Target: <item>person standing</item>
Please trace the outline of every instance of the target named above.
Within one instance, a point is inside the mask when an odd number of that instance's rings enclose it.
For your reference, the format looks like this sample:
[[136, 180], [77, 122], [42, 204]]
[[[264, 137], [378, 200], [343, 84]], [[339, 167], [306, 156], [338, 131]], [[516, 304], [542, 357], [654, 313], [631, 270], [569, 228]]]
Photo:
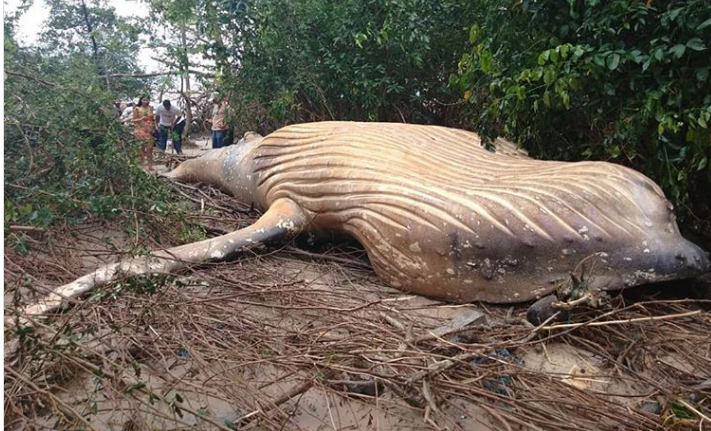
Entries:
[[221, 148], [224, 146], [227, 127], [225, 120], [226, 114], [227, 102], [221, 99], [217, 93], [215, 93], [212, 100], [213, 104], [212, 119], [211, 121], [212, 125], [212, 149]]
[[120, 122], [125, 125], [126, 124], [131, 122], [134, 107], [134, 103], [132, 102], [128, 102], [127, 104], [126, 102], [126, 107], [124, 108], [120, 117]]
[[176, 119], [173, 128], [172, 134], [172, 138], [173, 146], [177, 154], [182, 155], [182, 136], [186, 123], [185, 115], [184, 117], [181, 113]]
[[[159, 147], [162, 151], [166, 151], [168, 135], [172, 135], [172, 131], [175, 125], [175, 122], [181, 111], [176, 107], [172, 107], [170, 100], [164, 100], [160, 106], [159, 105], [155, 112], [157, 122], [157, 126], [159, 130]], [[176, 152], [180, 153], [177, 148], [176, 147]]]
[[132, 122], [135, 126], [134, 135], [141, 143], [141, 158], [145, 168], [148, 172], [152, 170], [152, 162], [153, 138], [152, 134], [154, 127], [154, 116], [152, 108], [150, 106], [150, 98], [144, 95], [139, 100], [132, 113]]

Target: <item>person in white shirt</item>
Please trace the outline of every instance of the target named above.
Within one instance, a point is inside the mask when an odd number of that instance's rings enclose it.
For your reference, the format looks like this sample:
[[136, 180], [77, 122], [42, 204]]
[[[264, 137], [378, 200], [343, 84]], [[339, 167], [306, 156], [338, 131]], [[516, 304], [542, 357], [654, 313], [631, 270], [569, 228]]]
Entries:
[[[166, 150], [168, 136], [172, 133], [176, 121], [181, 111], [176, 107], [172, 107], [170, 100], [164, 100], [162, 104], [158, 106], [155, 112], [155, 116], [158, 128], [159, 128], [159, 146], [162, 151]], [[176, 148], [176, 152], [180, 155], [181, 151]]]
[[120, 117], [120, 122], [123, 124], [129, 123], [131, 120], [134, 107], [132, 102], [127, 104]]

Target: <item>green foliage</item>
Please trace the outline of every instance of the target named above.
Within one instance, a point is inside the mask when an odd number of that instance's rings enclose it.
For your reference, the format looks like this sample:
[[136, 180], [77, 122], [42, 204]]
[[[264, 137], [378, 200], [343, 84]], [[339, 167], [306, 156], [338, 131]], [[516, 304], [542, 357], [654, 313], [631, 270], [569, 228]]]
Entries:
[[[222, 87], [231, 92], [232, 104], [243, 127], [265, 133], [285, 123], [326, 119], [428, 122], [444, 122], [447, 104], [456, 100], [456, 95], [447, 85], [447, 78], [456, 67], [458, 58], [466, 43], [466, 28], [474, 16], [470, 2], [415, 0], [322, 2], [314, 0], [287, 2], [271, 0], [254, 0], [244, 10], [240, 32], [224, 34], [229, 57], [240, 59], [241, 67], [232, 71], [221, 80]], [[216, 17], [232, 23], [236, 17], [225, 12]]]
[[[113, 104], [117, 96], [106, 85], [106, 79], [97, 73], [91, 55], [80, 51], [57, 58], [40, 49], [21, 47], [6, 35], [5, 42], [5, 117], [4, 121], [5, 147], [5, 214], [4, 218], [6, 233], [11, 225], [46, 227], [55, 223], [74, 222], [87, 218], [131, 220], [125, 225], [140, 229], [143, 223], [160, 223], [174, 211], [169, 190], [155, 178], [145, 174], [137, 163], [139, 146], [128, 129], [117, 122], [118, 112]], [[27, 245], [20, 234], [13, 233], [7, 237], [19, 252], [27, 252]]]
[[[42, 55], [47, 60], [54, 59], [61, 65], [68, 55], [85, 60], [84, 67], [93, 67], [98, 74], [119, 73], [128, 74], [140, 72], [135, 60], [140, 46], [141, 20], [118, 17], [113, 7], [105, 5], [102, 0], [47, 0], [46, 3], [50, 10], [49, 18], [41, 33]], [[141, 82], [129, 79], [120, 79], [102, 82], [116, 97], [124, 100], [138, 97], [139, 90], [145, 90]]]
[[708, 195], [711, 185], [708, 160], [711, 155], [711, 143], [708, 125], [711, 120], [711, 87], [709, 55], [711, 44], [711, 3], [705, 0], [679, 0], [666, 2], [630, 0], [574, 0], [520, 1], [497, 0], [480, 2], [480, 16], [470, 28], [470, 49], [462, 56], [458, 74], [450, 77], [450, 83], [468, 97], [469, 125], [490, 137], [505, 135], [524, 144], [533, 154], [555, 159], [613, 159], [641, 170], [661, 184], [670, 198], [684, 207], [682, 214], [688, 215], [689, 203], [700, 217], [711, 217]]

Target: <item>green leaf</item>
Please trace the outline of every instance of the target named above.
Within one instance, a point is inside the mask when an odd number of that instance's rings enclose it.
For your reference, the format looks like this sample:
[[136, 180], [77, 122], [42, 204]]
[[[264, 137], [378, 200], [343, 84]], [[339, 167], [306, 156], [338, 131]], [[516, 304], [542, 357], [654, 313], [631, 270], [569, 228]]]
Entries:
[[708, 126], [706, 121], [702, 116], [697, 119], [697, 123], [700, 124], [698, 125], [705, 129], [709, 127]]
[[607, 149], [607, 153], [613, 158], [617, 158], [620, 156], [621, 152], [620, 147], [617, 145], [615, 145]]
[[21, 216], [25, 216], [33, 212], [33, 208], [31, 204], [27, 203], [29, 204], [24, 204], [18, 207], [18, 212], [19, 212]]
[[620, 55], [616, 53], [613, 53], [606, 57], [606, 64], [609, 70], [614, 70], [618, 67], [620, 60]]
[[641, 51], [635, 49], [628, 54], [628, 58], [637, 64], [641, 63], [642, 61], [645, 57], [641, 52]]
[[545, 70], [543, 77], [544, 82], [547, 86], [553, 83], [555, 79], [556, 75], [555, 70], [550, 67]]
[[686, 45], [689, 48], [695, 51], [701, 51], [706, 49], [706, 47], [704, 43], [700, 38], [696, 37], [689, 40]]
[[601, 54], [595, 54], [593, 57], [593, 63], [598, 66], [600, 67], [604, 67], [605, 65], [605, 57]]
[[663, 59], [664, 53], [664, 49], [660, 47], [656, 49], [653, 55], [656, 60], [660, 61]]
[[480, 27], [476, 24], [471, 27], [469, 37], [469, 41], [470, 43], [474, 43], [478, 38], [480, 31]]
[[538, 65], [544, 65], [549, 58], [550, 53], [549, 52], [547, 49], [546, 51], [543, 51], [538, 57], [538, 61], [537, 59]]
[[700, 30], [704, 29], [710, 26], [711, 26], [711, 18], [709, 18], [697, 26], [696, 29], [697, 31]]
[[679, 58], [685, 53], [686, 47], [686, 46], [682, 44], [678, 44], [670, 48], [669, 52], [675, 55], [677, 57], [675, 58]]
[[569, 94], [565, 91], [562, 91], [560, 94], [563, 104], [567, 110], [568, 109], [570, 108], [570, 98]]
[[669, 14], [669, 19], [674, 22], [679, 15], [682, 12], [683, 8], [679, 8], [672, 10]]
[[708, 163], [708, 158], [704, 156], [697, 166], [697, 170], [702, 170], [706, 167]]
[[493, 71], [493, 56], [490, 51], [485, 51], [481, 54], [480, 58], [480, 62], [479, 60], [481, 70], [486, 73]]
[[568, 44], [564, 44], [559, 47], [560, 52], [561, 56], [563, 59], [567, 58], [570, 49], [570, 45]]
[[578, 59], [583, 55], [584, 55], [585, 51], [582, 47], [578, 46], [577, 45], [573, 53], [573, 58], [577, 60]]
[[549, 57], [551, 61], [555, 64], [559, 63], [558, 62], [559, 57], [559, 53], [555, 50], [550, 50]]
[[355, 37], [355, 42], [358, 47], [361, 48], [363, 47], [363, 42], [367, 41], [368, 37], [363, 33], [357, 33]]
[[531, 80], [535, 82], [539, 81], [542, 78], [543, 72], [542, 68], [539, 67], [539, 68], [534, 69], [531, 74]]

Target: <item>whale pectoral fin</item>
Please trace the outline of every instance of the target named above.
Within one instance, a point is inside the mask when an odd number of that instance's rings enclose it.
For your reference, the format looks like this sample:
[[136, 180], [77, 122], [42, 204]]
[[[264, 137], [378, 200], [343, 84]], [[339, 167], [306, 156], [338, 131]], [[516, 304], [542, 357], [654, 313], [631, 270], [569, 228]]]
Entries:
[[[145, 256], [129, 259], [103, 266], [93, 272], [57, 288], [51, 293], [36, 303], [26, 307], [21, 312], [21, 316], [42, 314], [57, 308], [62, 304], [63, 300], [84, 294], [101, 285], [108, 283], [121, 277], [157, 273], [169, 273], [186, 267], [190, 264], [197, 264], [212, 261], [223, 261], [243, 250], [263, 246], [269, 243], [284, 241], [301, 233], [309, 223], [309, 218], [305, 211], [290, 199], [284, 198], [278, 200], [252, 225], [234, 232], [213, 238], [164, 250], [157, 251]], [[5, 318], [5, 327], [12, 326], [12, 318]]]

